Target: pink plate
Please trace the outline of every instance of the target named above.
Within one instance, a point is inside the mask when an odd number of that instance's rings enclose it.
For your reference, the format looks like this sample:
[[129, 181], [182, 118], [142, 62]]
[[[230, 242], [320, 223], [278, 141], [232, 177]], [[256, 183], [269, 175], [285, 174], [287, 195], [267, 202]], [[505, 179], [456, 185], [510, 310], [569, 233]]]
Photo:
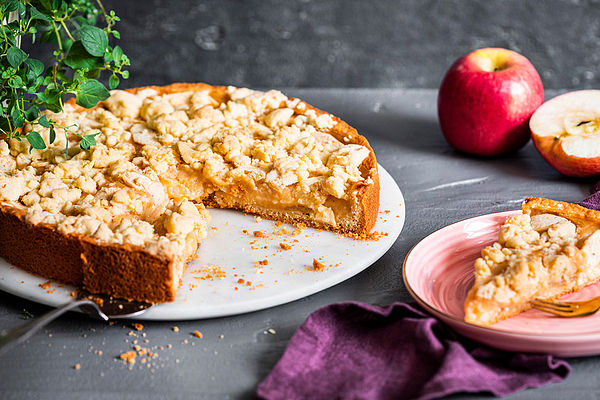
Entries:
[[[427, 310], [464, 336], [484, 344], [504, 350], [523, 352], [548, 353], [566, 357], [593, 355], [600, 354], [600, 313], [591, 316], [579, 318], [562, 318], [535, 310], [531, 310], [488, 327], [482, 327], [464, 322], [463, 305], [466, 295], [473, 283], [473, 264], [480, 254], [481, 249], [497, 240], [499, 228], [507, 216], [516, 215], [521, 211], [510, 211], [480, 216], [452, 224], [433, 233], [425, 238], [413, 248], [405, 259], [403, 275], [405, 284], [413, 298]], [[600, 282], [584, 288], [577, 292], [563, 296], [561, 300], [568, 301], [583, 300], [600, 295]]]

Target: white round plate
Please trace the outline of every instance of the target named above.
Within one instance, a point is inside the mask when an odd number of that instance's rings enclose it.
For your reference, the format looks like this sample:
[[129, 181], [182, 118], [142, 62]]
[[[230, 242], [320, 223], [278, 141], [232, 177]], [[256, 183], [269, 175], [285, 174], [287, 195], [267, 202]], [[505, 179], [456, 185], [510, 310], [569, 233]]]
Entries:
[[[274, 222], [230, 210], [210, 209], [212, 218], [208, 236], [202, 243], [198, 252], [198, 258], [188, 263], [178, 295], [174, 302], [155, 305], [136, 319], [145, 320], [183, 320], [227, 316], [259, 310], [296, 300], [333, 286], [359, 273], [379, 259], [393, 244], [401, 232], [405, 219], [405, 206], [401, 191], [388, 172], [379, 166], [380, 183], [381, 187], [379, 215], [374, 231], [378, 233], [378, 240], [356, 240], [334, 233], [307, 228], [300, 231], [287, 224], [278, 225]], [[76, 289], [72, 286], [59, 284], [28, 273], [0, 259], [0, 289], [18, 296], [46, 305], [57, 306], [70, 301], [70, 293]], [[326, 266], [321, 272], [312, 270], [314, 258]], [[254, 231], [261, 231], [267, 235], [263, 238], [253, 236]], [[289, 250], [281, 249], [280, 242], [292, 246]]]

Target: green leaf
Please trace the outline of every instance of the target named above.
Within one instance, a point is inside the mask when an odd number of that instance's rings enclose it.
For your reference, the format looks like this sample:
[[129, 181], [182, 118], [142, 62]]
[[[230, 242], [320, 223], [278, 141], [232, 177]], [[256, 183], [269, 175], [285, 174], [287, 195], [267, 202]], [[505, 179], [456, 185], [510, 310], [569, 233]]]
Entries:
[[[36, 76], [33, 72], [29, 70], [26, 74], [26, 81], [29, 82], [27, 83], [32, 85], [34, 84], [36, 80]], [[31, 94], [35, 92], [35, 90], [31, 91], [34, 88], [30, 86], [27, 88], [27, 92]]]
[[91, 108], [97, 105], [98, 102], [104, 100], [109, 97], [110, 93], [100, 82], [94, 79], [89, 79], [81, 84], [78, 91], [76, 95], [76, 104], [77, 104], [85, 108]]
[[16, 11], [18, 8], [19, 3], [18, 0], [8, 0], [3, 2], [1, 9], [3, 13], [7, 13], [9, 12]]
[[112, 30], [112, 32], [113, 36], [117, 39], [120, 39], [120, 33], [118, 31], [114, 30]]
[[50, 127], [49, 138], [49, 142], [50, 144], [54, 143], [55, 139], [56, 139], [56, 135], [54, 127], [54, 125], [51, 125]]
[[84, 47], [87, 51], [90, 54], [98, 57], [103, 56], [107, 49], [108, 45], [108, 38], [105, 31], [99, 28], [92, 26], [86, 26], [81, 28], [80, 35], [81, 41]]
[[51, 19], [46, 15], [33, 6], [31, 6], [30, 14], [31, 16], [30, 18], [33, 20], [41, 20], [49, 22], [51, 22]]
[[127, 70], [123, 71], [122, 72], [121, 74], [124, 79], [128, 79], [129, 77], [129, 71], [125, 71]]
[[38, 118], [39, 114], [39, 109], [36, 105], [25, 110], [24, 115], [26, 120], [29, 121], [33, 122], [34, 121]]
[[39, 118], [38, 123], [39, 124], [44, 127], [47, 128], [51, 127], [50, 126], [49, 122], [47, 118], [47, 115], [43, 115], [43, 116]]
[[95, 79], [99, 78], [101, 71], [101, 69], [93, 69], [95, 70], [91, 70], [87, 75], [87, 78], [91, 79]]
[[118, 63], [121, 61], [123, 54], [123, 52], [120, 46], [115, 46], [113, 50], [112, 51], [112, 55], [115, 62]]
[[24, 120], [23, 116], [18, 108], [19, 107], [13, 106], [11, 110], [11, 119], [13, 122], [14, 126], [19, 128], [23, 126], [24, 124]]
[[69, 67], [75, 69], [87, 69], [88, 71], [100, 68], [104, 65], [102, 58], [98, 57], [94, 57], [89, 54], [84, 47], [81, 41], [76, 41], [72, 46], [65, 60], [65, 64]]
[[62, 41], [64, 54], [65, 53], [68, 53], [70, 49], [74, 43], [74, 41], [70, 39], [63, 39]]
[[47, 103], [48, 101], [48, 99], [45, 92], [39, 92], [34, 95], [42, 102]]
[[10, 47], [7, 52], [6, 56], [9, 63], [9, 64], [15, 68], [18, 68], [23, 62], [27, 58], [27, 54], [24, 51], [17, 47]]
[[119, 84], [120, 81], [117, 75], [113, 74], [109, 79], [109, 87], [111, 90], [116, 89]]
[[99, 132], [98, 132], [94, 134], [83, 135], [80, 143], [80, 147], [85, 150], [88, 150], [91, 146], [95, 146], [96, 144], [95, 136], [99, 135], [101, 133]]
[[33, 131], [26, 135], [27, 142], [28, 141], [29, 142], [31, 146], [30, 151], [31, 153], [31, 148], [40, 149], [44, 149], [46, 148], [46, 144], [45, 144], [43, 139], [39, 133], [35, 131]]
[[23, 85], [23, 81], [20, 76], [16, 75], [11, 77], [10, 77], [8, 81], [9, 86], [13, 88], [21, 88]]
[[114, 60], [112, 53], [107, 51], [104, 55], [104, 62], [107, 63], [112, 63]]
[[19, 18], [21, 19], [25, 19], [27, 9], [24, 3], [20, 2], [19, 2], [18, 6], [18, 10]]
[[28, 59], [24, 61], [27, 65], [36, 76], [38, 76], [42, 74], [44, 70], [44, 65], [41, 61], [34, 59]]

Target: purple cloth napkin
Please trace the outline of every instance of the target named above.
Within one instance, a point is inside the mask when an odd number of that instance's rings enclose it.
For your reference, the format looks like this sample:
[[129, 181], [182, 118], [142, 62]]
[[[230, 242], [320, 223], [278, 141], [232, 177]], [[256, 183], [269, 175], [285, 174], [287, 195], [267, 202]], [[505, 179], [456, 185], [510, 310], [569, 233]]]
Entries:
[[266, 379], [258, 386], [257, 395], [267, 400], [286, 399], [431, 399], [458, 392], [489, 392], [500, 397], [520, 390], [563, 380], [569, 375], [570, 367], [566, 362], [547, 355], [517, 354], [491, 349], [457, 337], [439, 321], [411, 305], [400, 303], [379, 307], [356, 302], [346, 302], [327, 306], [312, 313], [292, 338], [283, 356]]
[[579, 205], [580, 205], [587, 208], [596, 210], [600, 210], [600, 182], [598, 182], [592, 189], [592, 194], [580, 202]]

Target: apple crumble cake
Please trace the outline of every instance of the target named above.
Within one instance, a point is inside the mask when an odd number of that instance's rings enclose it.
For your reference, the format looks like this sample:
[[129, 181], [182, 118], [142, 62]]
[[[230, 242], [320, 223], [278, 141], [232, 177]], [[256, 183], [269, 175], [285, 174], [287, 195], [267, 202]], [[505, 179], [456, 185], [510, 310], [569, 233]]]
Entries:
[[540, 198], [527, 198], [523, 205], [523, 214], [508, 218], [500, 228], [498, 242], [483, 249], [481, 255], [475, 262], [475, 282], [465, 301], [465, 321], [479, 325], [487, 326], [531, 308], [530, 301], [537, 298], [544, 299], [554, 299], [564, 294], [575, 291], [600, 279], [600, 212], [569, 203]]
[[[365, 236], [374, 225], [378, 208], [379, 184], [375, 156], [366, 139], [341, 120], [298, 99], [288, 98], [278, 91], [260, 92], [243, 88], [215, 87], [203, 84], [174, 84], [163, 87], [149, 87], [112, 92], [109, 98], [93, 109], [86, 110], [69, 101], [60, 114], [47, 113], [48, 118], [69, 129], [66, 139], [59, 131], [55, 141], [44, 150], [30, 149], [26, 141], [0, 141], [0, 255], [13, 264], [44, 277], [83, 286], [90, 291], [131, 299], [155, 302], [173, 301], [187, 260], [193, 257], [206, 233], [209, 216], [205, 206], [237, 209], [284, 222], [297, 223], [360, 237]], [[97, 134], [96, 143], [89, 151], [79, 148], [80, 135]], [[49, 144], [49, 130], [36, 125], [36, 129]], [[33, 128], [25, 126], [25, 134]]]

